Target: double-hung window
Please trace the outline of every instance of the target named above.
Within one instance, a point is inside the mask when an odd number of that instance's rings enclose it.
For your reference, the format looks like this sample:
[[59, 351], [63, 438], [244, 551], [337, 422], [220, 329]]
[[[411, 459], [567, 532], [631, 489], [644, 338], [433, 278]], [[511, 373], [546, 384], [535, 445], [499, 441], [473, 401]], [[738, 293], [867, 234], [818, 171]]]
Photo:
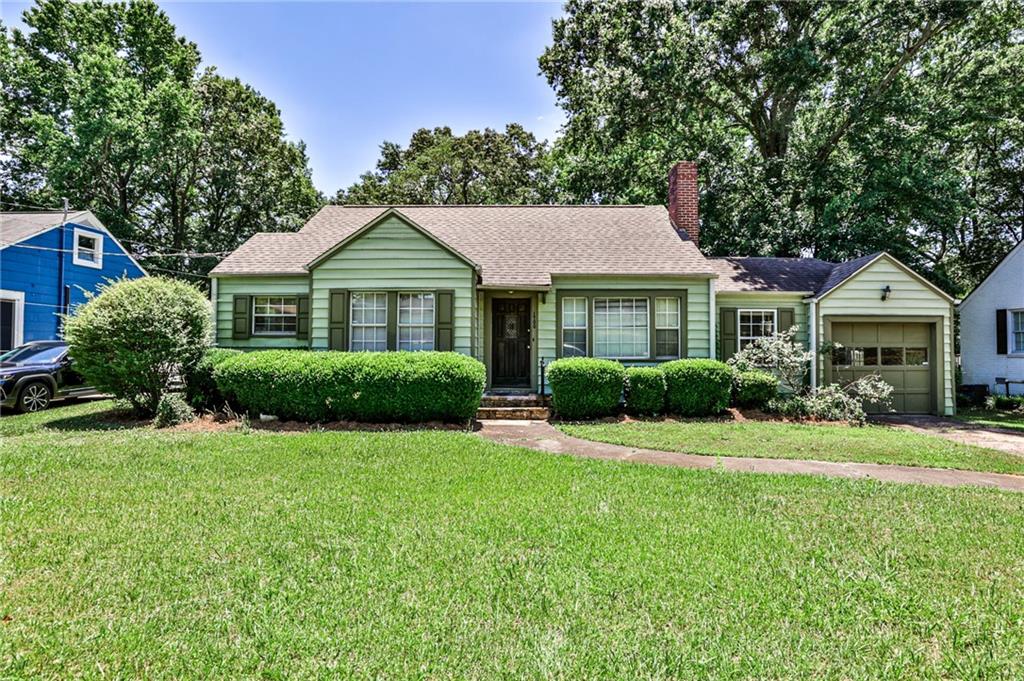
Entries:
[[435, 299], [433, 293], [398, 293], [398, 349], [409, 351], [428, 351], [434, 349]]
[[759, 310], [754, 309], [740, 310], [739, 311], [739, 348], [743, 349], [753, 341], [774, 335], [777, 327], [776, 310], [772, 309]]
[[351, 328], [350, 347], [351, 351], [387, 351], [387, 292], [354, 292], [351, 296]]
[[1024, 310], [1016, 310], [1011, 312], [1011, 346], [1013, 354], [1024, 354]]
[[588, 299], [584, 297], [567, 297], [562, 299], [562, 357], [569, 357], [586, 356], [588, 351]]
[[298, 299], [294, 296], [253, 296], [252, 334], [257, 335], [294, 335], [297, 329]]
[[647, 359], [650, 354], [649, 298], [623, 297], [621, 298], [594, 298], [594, 355], [598, 357], [617, 359]]
[[655, 329], [656, 341], [655, 355], [656, 359], [672, 359], [680, 356], [680, 299], [676, 297], [657, 297], [655, 301]]
[[73, 234], [73, 264], [96, 268], [102, 268], [103, 250], [103, 236], [97, 233], [75, 228]]

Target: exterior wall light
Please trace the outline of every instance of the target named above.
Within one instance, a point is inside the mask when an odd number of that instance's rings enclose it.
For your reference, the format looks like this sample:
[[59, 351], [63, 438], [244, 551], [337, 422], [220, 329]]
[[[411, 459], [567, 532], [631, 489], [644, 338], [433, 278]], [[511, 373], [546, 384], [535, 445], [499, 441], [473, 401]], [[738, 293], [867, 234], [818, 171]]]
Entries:
[[890, 286], [886, 285], [882, 290], [881, 301], [885, 301], [889, 299], [892, 291]]

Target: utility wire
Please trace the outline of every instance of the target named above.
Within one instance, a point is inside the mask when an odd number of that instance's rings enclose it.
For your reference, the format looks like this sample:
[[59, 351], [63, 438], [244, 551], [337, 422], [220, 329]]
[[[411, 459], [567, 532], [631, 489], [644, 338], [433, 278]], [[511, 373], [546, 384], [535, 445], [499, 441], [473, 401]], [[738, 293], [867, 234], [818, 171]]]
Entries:
[[[180, 252], [178, 253], [158, 253], [138, 254], [134, 255], [126, 253], [103, 252], [103, 257], [111, 256], [122, 257], [151, 258], [166, 258], [183, 257], [188, 258], [211, 257], [220, 257], [228, 255], [230, 251], [223, 252], [197, 253]], [[52, 252], [70, 253], [74, 253], [75, 249], [66, 249], [29, 245], [21, 243], [6, 243], [0, 242], [0, 247], [5, 247], [20, 248]]]
[[32, 204], [26, 204], [3, 200], [0, 200], [0, 204], [24, 208], [30, 208], [52, 212], [61, 212], [65, 209], [62, 207], [49, 207]]

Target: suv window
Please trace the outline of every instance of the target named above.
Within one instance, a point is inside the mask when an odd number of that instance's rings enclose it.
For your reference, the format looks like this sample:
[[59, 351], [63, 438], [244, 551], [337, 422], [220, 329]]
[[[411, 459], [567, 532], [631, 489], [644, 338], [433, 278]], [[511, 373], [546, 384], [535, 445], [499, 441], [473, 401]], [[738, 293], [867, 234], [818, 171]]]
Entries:
[[41, 363], [51, 363], [55, 362], [67, 351], [67, 347], [62, 345], [48, 345], [44, 346], [34, 345], [27, 345], [15, 349], [0, 357], [0, 361], [7, 363], [18, 365]]

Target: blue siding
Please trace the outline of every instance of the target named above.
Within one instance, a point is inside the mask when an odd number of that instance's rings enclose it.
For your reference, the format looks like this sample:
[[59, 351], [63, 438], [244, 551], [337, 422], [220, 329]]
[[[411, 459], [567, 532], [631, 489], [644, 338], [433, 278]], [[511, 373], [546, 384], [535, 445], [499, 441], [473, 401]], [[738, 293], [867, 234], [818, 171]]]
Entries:
[[[64, 240], [61, 245], [61, 230], [56, 228], [4, 249], [0, 251], [0, 289], [25, 292], [23, 341], [57, 339], [59, 332], [58, 314], [60, 310], [59, 272], [61, 256], [64, 262], [64, 284], [71, 287], [70, 303], [72, 307], [85, 301], [85, 291], [96, 292], [100, 284], [108, 280], [124, 277], [137, 278], [145, 275], [109, 235], [90, 226], [68, 224], [63, 231]], [[73, 236], [75, 227], [81, 230], [94, 233], [103, 238], [103, 252], [102, 269], [73, 264]], [[65, 252], [58, 252], [62, 246]]]

